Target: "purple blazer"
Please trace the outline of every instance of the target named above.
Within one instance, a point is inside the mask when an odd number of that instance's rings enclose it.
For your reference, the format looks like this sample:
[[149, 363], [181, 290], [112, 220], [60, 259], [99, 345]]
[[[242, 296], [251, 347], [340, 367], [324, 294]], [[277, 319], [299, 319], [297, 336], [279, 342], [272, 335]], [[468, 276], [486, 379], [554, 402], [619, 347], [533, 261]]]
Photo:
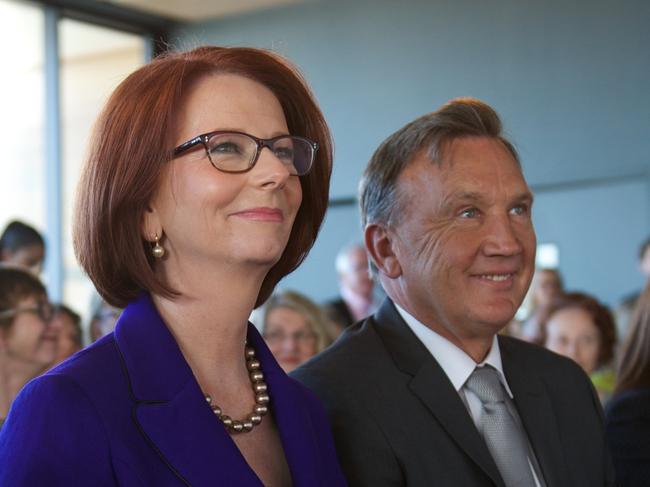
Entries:
[[[227, 432], [211, 411], [189, 367], [172, 335], [162, 321], [148, 294], [142, 293], [137, 300], [128, 305], [118, 321], [115, 331], [50, 371], [27, 384], [16, 399], [0, 434], [0, 485], [5, 486], [181, 486], [263, 486]], [[278, 428], [294, 486], [344, 486], [345, 482], [339, 467], [328, 422], [320, 403], [306, 388], [286, 375], [276, 362], [256, 329], [249, 323], [248, 340], [256, 350], [268, 383], [272, 409]]]

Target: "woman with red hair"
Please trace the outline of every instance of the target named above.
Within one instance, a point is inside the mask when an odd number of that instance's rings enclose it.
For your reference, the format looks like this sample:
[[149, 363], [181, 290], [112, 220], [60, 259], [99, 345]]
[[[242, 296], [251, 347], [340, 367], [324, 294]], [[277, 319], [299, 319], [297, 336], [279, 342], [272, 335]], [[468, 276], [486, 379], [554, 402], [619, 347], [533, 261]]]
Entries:
[[49, 485], [337, 486], [343, 484], [325, 414], [313, 395], [283, 372], [248, 318], [253, 308], [265, 301], [279, 280], [298, 266], [314, 242], [325, 213], [331, 169], [331, 137], [318, 106], [302, 78], [287, 61], [267, 51], [244, 48], [201, 47], [188, 52], [167, 54], [133, 73], [114, 91], [97, 123], [79, 188], [74, 235], [76, 255], [105, 301], [123, 310], [114, 332], [27, 386], [16, 400], [0, 437], [0, 485]]

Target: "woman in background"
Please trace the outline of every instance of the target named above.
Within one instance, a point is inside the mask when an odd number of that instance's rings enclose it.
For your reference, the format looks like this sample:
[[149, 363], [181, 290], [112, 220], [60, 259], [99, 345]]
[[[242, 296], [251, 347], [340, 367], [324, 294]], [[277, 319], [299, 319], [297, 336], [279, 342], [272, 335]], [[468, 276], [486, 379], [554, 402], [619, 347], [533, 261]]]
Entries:
[[644, 291], [639, 298], [632, 320], [628, 336], [623, 346], [619, 362], [617, 383], [614, 395], [606, 407], [606, 435], [615, 466], [617, 480], [620, 487], [644, 487], [650, 485], [650, 285]]
[[63, 361], [78, 351], [82, 349], [82, 338], [81, 317], [75, 311], [63, 304], [57, 304], [54, 308], [53, 322], [57, 323], [58, 331], [58, 345], [57, 356], [54, 362], [57, 364]]
[[56, 359], [58, 342], [58, 326], [52, 322], [53, 310], [47, 299], [45, 288], [33, 274], [23, 268], [0, 266], [0, 423], [4, 422], [13, 401], [21, 388], [30, 380], [52, 365]]
[[12, 221], [7, 226], [0, 237], [0, 262], [26, 267], [36, 274], [40, 274], [45, 256], [45, 245], [44, 240], [40, 233], [32, 227], [19, 221]]
[[539, 343], [541, 335], [541, 325], [540, 321], [545, 312], [546, 307], [549, 306], [552, 301], [563, 293], [563, 285], [561, 277], [557, 269], [545, 268], [538, 268], [535, 272], [531, 285], [530, 292], [530, 310], [527, 317], [521, 324], [521, 329], [517, 334], [524, 340], [535, 343]]
[[616, 330], [612, 315], [608, 308], [591, 296], [581, 293], [569, 293], [556, 298], [550, 303], [540, 321], [542, 343], [546, 348], [572, 359], [579, 364], [590, 377], [603, 403], [607, 401], [613, 392], [615, 381], [615, 374], [611, 367], [616, 341]]
[[272, 353], [284, 371], [288, 373], [331, 344], [332, 325], [319, 307], [307, 297], [294, 291], [284, 291], [275, 294], [265, 303], [263, 311], [262, 328], [262, 333]]
[[267, 51], [248, 48], [201, 47], [191, 51], [165, 54], [128, 76], [111, 95], [96, 125], [79, 186], [73, 235], [77, 257], [102, 297], [113, 306], [124, 309], [113, 332], [28, 385], [20, 394], [0, 436], [0, 485], [22, 486], [121, 485], [172, 486], [339, 486], [344, 484], [324, 410], [313, 394], [285, 374], [248, 318], [253, 308], [265, 302], [278, 281], [300, 264], [315, 241], [327, 207], [331, 162], [331, 138], [321, 112], [303, 79], [285, 59]]

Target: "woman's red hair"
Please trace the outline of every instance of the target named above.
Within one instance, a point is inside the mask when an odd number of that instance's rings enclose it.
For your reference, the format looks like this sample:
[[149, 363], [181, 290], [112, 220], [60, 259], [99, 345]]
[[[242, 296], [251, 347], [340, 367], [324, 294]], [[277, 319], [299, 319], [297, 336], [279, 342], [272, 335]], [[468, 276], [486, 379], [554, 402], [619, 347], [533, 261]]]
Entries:
[[272, 91], [280, 102], [291, 134], [306, 137], [317, 142], [319, 147], [312, 170], [308, 175], [300, 177], [303, 198], [285, 251], [263, 281], [257, 300], [257, 306], [266, 300], [279, 280], [293, 270], [303, 261], [315, 240], [327, 208], [332, 159], [331, 135], [315, 99], [301, 75], [287, 60], [269, 51], [251, 48], [230, 48], [207, 46], [184, 52], [167, 53], [139, 69], [126, 78], [111, 95], [96, 124], [78, 190], [73, 232], [75, 252], [81, 264], [104, 299], [114, 306], [123, 307], [142, 290], [169, 297], [179, 294], [155, 274], [149, 244], [141, 237], [141, 226], [144, 213], [158, 186], [162, 170], [172, 157], [174, 121], [186, 94], [196, 80], [214, 73], [238, 74], [258, 82]]

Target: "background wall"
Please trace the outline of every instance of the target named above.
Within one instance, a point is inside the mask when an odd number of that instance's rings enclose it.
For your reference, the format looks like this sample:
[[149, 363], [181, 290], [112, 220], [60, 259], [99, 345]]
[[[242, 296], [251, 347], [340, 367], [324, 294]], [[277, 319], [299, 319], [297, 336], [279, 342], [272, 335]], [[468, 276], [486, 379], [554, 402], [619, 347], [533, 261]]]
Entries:
[[[536, 192], [535, 220], [539, 241], [557, 244], [560, 249], [560, 268], [570, 288], [588, 290], [612, 305], [643, 282], [636, 270], [637, 247], [650, 232], [650, 33], [650, 3], [645, 0], [608, 1], [604, 0], [565, 1], [471, 0], [402, 1], [379, 0], [371, 1], [321, 1], [186, 27], [175, 32], [178, 47], [207, 43], [273, 48], [299, 65], [317, 95], [334, 135], [336, 147], [332, 199], [355, 197], [358, 180], [372, 152], [385, 137], [415, 117], [433, 110], [452, 97], [472, 95], [492, 104], [501, 115], [507, 131], [519, 148], [527, 178]], [[333, 259], [339, 246], [360, 237], [356, 206], [334, 206], [329, 213], [321, 236], [305, 264], [281, 285], [302, 290], [319, 300], [337, 293]]]

